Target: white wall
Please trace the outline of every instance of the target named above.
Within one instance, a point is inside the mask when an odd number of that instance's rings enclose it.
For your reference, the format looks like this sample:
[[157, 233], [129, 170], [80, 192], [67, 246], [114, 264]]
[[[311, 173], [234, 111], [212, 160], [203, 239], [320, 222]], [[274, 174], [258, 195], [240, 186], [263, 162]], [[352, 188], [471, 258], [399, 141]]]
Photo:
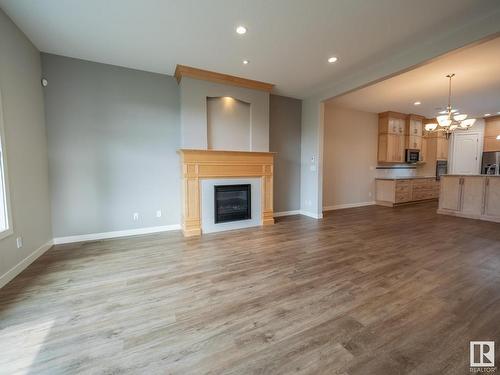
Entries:
[[[14, 233], [8, 237], [0, 240], [0, 287], [23, 268], [14, 267], [49, 242], [52, 238], [50, 216], [47, 145], [42, 88], [40, 83], [41, 73], [40, 55], [38, 51], [9, 18], [0, 9], [0, 86], [3, 109], [6, 159]], [[16, 237], [23, 237], [23, 247], [18, 250], [16, 246]], [[21, 263], [22, 267], [28, 265], [30, 261]]]
[[221, 98], [207, 98], [207, 129], [208, 149], [218, 150], [251, 151], [251, 127], [250, 104], [230, 97], [223, 97]]
[[371, 203], [374, 196], [374, 187], [375, 169], [377, 162], [378, 114], [364, 112], [338, 106], [332, 103], [325, 103], [324, 126], [323, 179], [323, 209], [332, 209]]
[[250, 142], [250, 151], [269, 151], [269, 93], [262, 91], [227, 85], [185, 77], [181, 79], [180, 88], [180, 93], [181, 147], [191, 149], [208, 149], [207, 122], [207, 97], [230, 97], [250, 104], [251, 117], [250, 130], [251, 137]]

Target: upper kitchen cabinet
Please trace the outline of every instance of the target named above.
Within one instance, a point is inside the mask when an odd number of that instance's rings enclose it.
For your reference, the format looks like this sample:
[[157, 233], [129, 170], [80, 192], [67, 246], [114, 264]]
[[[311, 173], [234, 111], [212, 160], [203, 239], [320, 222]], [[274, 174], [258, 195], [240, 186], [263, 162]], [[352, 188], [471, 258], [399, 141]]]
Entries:
[[418, 150], [422, 150], [422, 141], [423, 123], [424, 117], [419, 115], [409, 114], [406, 119], [406, 140], [405, 144], [407, 149]]
[[[437, 160], [448, 160], [448, 140], [443, 132], [426, 132], [424, 129], [423, 134], [423, 142], [425, 142], [425, 153], [424, 158], [429, 158], [430, 155]], [[424, 119], [423, 126], [428, 123], [434, 123], [437, 121], [434, 119]]]
[[385, 112], [379, 114], [379, 125], [378, 148], [378, 162], [397, 163], [404, 163], [406, 124], [406, 115], [401, 113], [393, 112]]
[[500, 140], [496, 138], [500, 135], [500, 116], [496, 116], [492, 117], [487, 117], [485, 120], [484, 148], [483, 151], [486, 152], [496, 151], [500, 151]]
[[390, 134], [405, 135], [405, 123], [406, 115], [401, 113], [389, 111], [385, 112], [379, 114], [379, 134]]
[[448, 160], [448, 150], [449, 142], [445, 135], [442, 133], [438, 133], [436, 139], [436, 159], [439, 160]]
[[421, 137], [423, 133], [423, 125], [424, 117], [422, 116], [417, 115], [413, 114], [409, 114], [411, 115], [408, 115], [406, 121], [406, 125], [407, 135], [410, 136], [416, 136]]

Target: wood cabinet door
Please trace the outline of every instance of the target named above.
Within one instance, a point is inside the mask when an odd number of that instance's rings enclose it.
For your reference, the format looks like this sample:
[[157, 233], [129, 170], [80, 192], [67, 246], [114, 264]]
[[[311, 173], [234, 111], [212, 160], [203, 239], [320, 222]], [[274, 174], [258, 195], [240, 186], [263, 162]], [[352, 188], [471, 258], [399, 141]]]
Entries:
[[426, 162], [428, 158], [428, 140], [426, 137], [422, 137], [421, 139], [421, 143], [420, 162]]
[[396, 134], [386, 134], [382, 135], [379, 135], [379, 155], [378, 160], [382, 162], [401, 162], [402, 160], [401, 138], [403, 138]]
[[397, 140], [398, 148], [395, 158], [397, 162], [404, 162], [405, 160], [405, 139], [404, 135], [399, 135]]
[[398, 134], [403, 135], [405, 135], [405, 129], [406, 127], [405, 120], [401, 119], [398, 119]]
[[436, 155], [436, 159], [439, 160], [447, 160], [448, 158], [448, 141], [446, 138], [438, 137], [436, 140], [437, 144]]
[[462, 192], [462, 200], [461, 209], [462, 213], [475, 216], [479, 216], [483, 213], [484, 201], [485, 177], [463, 177]]
[[486, 118], [485, 123], [484, 137], [489, 137], [496, 138], [496, 136], [500, 135], [500, 116], [496, 116], [494, 117]]
[[491, 217], [500, 218], [500, 177], [486, 177], [485, 201], [485, 205], [484, 214]]
[[398, 119], [389, 117], [388, 120], [388, 122], [387, 133], [392, 134], [398, 134], [399, 132], [399, 126]]
[[420, 150], [422, 145], [422, 137], [418, 136], [410, 135], [408, 138], [408, 148], [411, 149]]
[[484, 139], [484, 147], [483, 151], [486, 152], [496, 151], [500, 151], [500, 140], [497, 139], [496, 136], [485, 136]]
[[409, 124], [408, 131], [409, 129], [408, 135], [413, 136], [422, 136], [423, 127], [423, 123], [422, 120], [412, 119], [410, 119]]
[[461, 177], [455, 176], [449, 176], [445, 177], [442, 177], [440, 183], [441, 187], [440, 191], [439, 208], [443, 209], [455, 211], [459, 211], [461, 207]]

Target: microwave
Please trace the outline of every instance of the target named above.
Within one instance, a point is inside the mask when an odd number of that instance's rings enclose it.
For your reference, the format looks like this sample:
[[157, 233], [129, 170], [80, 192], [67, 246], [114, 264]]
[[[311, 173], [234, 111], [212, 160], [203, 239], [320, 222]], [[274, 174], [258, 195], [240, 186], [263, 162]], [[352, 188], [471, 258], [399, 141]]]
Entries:
[[408, 163], [416, 163], [420, 161], [420, 150], [412, 149], [407, 149], [406, 151], [405, 162]]

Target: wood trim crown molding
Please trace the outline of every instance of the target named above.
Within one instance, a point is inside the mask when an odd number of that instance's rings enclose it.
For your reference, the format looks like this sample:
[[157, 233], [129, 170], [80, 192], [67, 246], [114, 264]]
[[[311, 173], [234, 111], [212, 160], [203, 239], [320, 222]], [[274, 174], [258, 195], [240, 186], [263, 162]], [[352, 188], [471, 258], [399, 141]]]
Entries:
[[262, 225], [274, 225], [273, 200], [273, 187], [274, 153], [270, 152], [252, 152], [181, 149], [177, 151], [181, 157], [182, 177], [182, 198], [183, 202], [182, 217], [182, 228], [184, 236], [201, 236], [200, 179], [207, 178], [252, 177], [261, 177], [261, 213]]
[[229, 85], [230, 85], [269, 92], [274, 88], [274, 84], [267, 83], [263, 82], [215, 72], [177, 64], [174, 75], [178, 83], [180, 83], [183, 77], [187, 77]]

